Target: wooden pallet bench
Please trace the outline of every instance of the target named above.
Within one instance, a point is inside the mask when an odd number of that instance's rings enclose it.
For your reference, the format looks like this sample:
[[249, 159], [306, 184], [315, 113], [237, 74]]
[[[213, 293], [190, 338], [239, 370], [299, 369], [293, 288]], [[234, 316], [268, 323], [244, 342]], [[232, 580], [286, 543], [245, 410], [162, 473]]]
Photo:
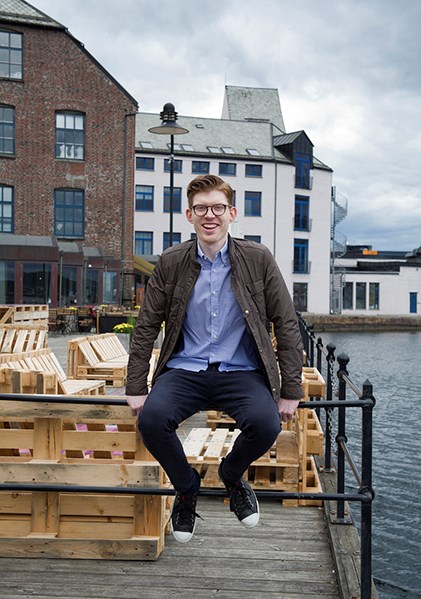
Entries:
[[[112, 486], [124, 488], [140, 486], [155, 488], [168, 486], [168, 482], [162, 469], [144, 447], [136, 429], [136, 421], [127, 405], [115, 406], [27, 402], [23, 403], [3, 399], [0, 404], [0, 482], [86, 486]], [[27, 557], [132, 560], [156, 560], [164, 547], [164, 536], [169, 518], [172, 500], [168, 497], [153, 495], [112, 494], [91, 493], [76, 490], [70, 493], [35, 491], [0, 491], [0, 557]]]
[[6, 324], [19, 325], [41, 325], [44, 327], [48, 328], [48, 305], [0, 305], [0, 327]]
[[[294, 431], [283, 431], [269, 451], [252, 463], [243, 476], [254, 489], [272, 489], [298, 492], [320, 490], [320, 485], [314, 459], [308, 456], [304, 458], [300, 453], [300, 448]], [[236, 428], [233, 432], [227, 429], [193, 428], [183, 443], [183, 447], [188, 460], [200, 474], [203, 486], [212, 487], [224, 487], [218, 475], [218, 470], [221, 459], [230, 452], [240, 431]], [[307, 505], [309, 500], [286, 500], [282, 503], [289, 506]], [[317, 504], [312, 500], [311, 506]]]
[[1, 327], [0, 328], [0, 353], [19, 353], [41, 349], [47, 346], [48, 330], [36, 329], [15, 328], [10, 325], [6, 325]]
[[81, 378], [86, 379], [104, 379], [107, 383], [120, 387], [125, 385], [127, 374], [128, 355], [118, 338], [114, 333], [104, 333], [106, 334], [92, 335], [75, 339], [68, 342], [68, 353], [67, 370], [68, 376], [77, 379]]
[[14, 370], [23, 371], [42, 372], [56, 375], [58, 393], [66, 395], [101, 395], [105, 393], [105, 380], [76, 380], [67, 378], [67, 377], [57, 358], [50, 348], [45, 348], [40, 350], [36, 350], [24, 353], [14, 354], [0, 354], [0, 366], [6, 366], [10, 369]]

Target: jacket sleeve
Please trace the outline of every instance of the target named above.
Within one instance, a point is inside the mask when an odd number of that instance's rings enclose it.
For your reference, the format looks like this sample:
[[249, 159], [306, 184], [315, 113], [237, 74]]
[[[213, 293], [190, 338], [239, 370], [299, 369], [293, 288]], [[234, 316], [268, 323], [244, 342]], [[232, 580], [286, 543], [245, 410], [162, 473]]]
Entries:
[[161, 260], [156, 266], [148, 283], [142, 306], [137, 319], [131, 346], [131, 350], [128, 365], [128, 373], [126, 385], [126, 395], [144, 395], [148, 394], [148, 390], [147, 379], [149, 371], [149, 363], [154, 345], [154, 343], [160, 331], [161, 325], [165, 318], [165, 304], [166, 300], [164, 271]]
[[273, 323], [277, 346], [277, 356], [281, 377], [281, 397], [285, 399], [301, 399], [304, 395], [302, 383], [303, 346], [295, 309], [287, 287], [277, 264], [273, 257], [268, 250], [268, 260], [266, 270], [265, 288], [267, 312], [268, 319]]

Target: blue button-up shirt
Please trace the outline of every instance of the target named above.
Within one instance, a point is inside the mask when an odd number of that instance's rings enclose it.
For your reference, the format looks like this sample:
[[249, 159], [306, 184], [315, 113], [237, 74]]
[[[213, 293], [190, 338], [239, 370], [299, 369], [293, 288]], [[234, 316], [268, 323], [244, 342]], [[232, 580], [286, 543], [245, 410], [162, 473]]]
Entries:
[[206, 369], [209, 363], [220, 362], [219, 371], [244, 370], [252, 370], [258, 368], [258, 364], [254, 341], [250, 333], [246, 330], [244, 316], [231, 288], [230, 280], [231, 266], [228, 251], [228, 241], [217, 254], [213, 262], [205, 255], [198, 241], [198, 260], [201, 270], [189, 300], [182, 328], [183, 344], [167, 363], [167, 367], [198, 371]]

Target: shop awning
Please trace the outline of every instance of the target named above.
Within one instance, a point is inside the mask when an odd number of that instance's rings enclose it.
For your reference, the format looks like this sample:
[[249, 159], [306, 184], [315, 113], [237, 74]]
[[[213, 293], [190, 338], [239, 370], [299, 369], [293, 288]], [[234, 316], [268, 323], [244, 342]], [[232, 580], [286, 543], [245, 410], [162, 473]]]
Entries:
[[152, 274], [155, 265], [149, 262], [138, 256], [133, 256], [133, 263], [134, 269], [139, 271], [150, 276]]

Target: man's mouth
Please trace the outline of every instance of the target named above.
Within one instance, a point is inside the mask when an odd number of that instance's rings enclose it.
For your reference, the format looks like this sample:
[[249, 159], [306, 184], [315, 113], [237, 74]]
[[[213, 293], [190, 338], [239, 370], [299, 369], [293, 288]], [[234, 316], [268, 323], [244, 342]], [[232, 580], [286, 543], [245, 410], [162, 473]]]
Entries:
[[207, 230], [211, 231], [217, 228], [218, 225], [216, 223], [214, 224], [203, 224], [202, 227]]

